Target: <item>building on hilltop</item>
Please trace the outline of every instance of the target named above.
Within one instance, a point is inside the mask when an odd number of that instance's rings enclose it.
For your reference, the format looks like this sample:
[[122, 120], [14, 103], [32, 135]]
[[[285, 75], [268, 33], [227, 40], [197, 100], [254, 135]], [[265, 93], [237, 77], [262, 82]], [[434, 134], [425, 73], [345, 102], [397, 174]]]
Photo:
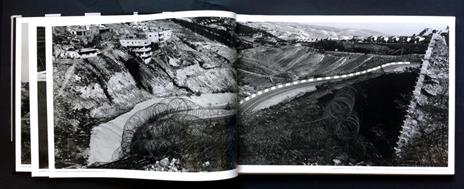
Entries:
[[120, 42], [121, 46], [126, 47], [143, 47], [151, 45], [151, 41], [147, 39], [138, 39], [135, 38], [131, 39], [120, 39]]
[[128, 36], [128, 38], [120, 39], [119, 41], [121, 45], [122, 46], [127, 48], [137, 56], [143, 60], [145, 64], [149, 63], [153, 54], [152, 49], [152, 44], [156, 44], [160, 43], [165, 42], [171, 38], [172, 36], [172, 31], [170, 30], [165, 30], [161, 31], [148, 31], [141, 33], [136, 33], [138, 34]]

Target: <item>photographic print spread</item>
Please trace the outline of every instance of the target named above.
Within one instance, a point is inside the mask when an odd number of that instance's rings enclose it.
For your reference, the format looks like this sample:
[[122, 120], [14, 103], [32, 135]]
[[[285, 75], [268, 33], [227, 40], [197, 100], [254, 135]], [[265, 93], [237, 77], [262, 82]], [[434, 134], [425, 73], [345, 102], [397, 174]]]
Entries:
[[[270, 16], [238, 15], [222, 11], [190, 11], [185, 12], [127, 16], [68, 17], [19, 19], [23, 26], [21, 49], [22, 64], [21, 71], [21, 101], [21, 164], [32, 163], [32, 176], [67, 177], [105, 177], [173, 180], [215, 180], [235, 177], [239, 173], [308, 173], [341, 174], [454, 174], [454, 47], [454, 18], [432, 17], [418, 21], [423, 17], [327, 16]], [[31, 78], [30, 95], [27, 91], [29, 80], [24, 78]]]

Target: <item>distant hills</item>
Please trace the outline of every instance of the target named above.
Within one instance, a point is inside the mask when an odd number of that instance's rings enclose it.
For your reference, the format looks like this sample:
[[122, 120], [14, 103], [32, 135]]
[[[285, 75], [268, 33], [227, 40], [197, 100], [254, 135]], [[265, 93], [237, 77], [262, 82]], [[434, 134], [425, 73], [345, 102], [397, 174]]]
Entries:
[[245, 25], [263, 30], [281, 39], [286, 40], [296, 40], [319, 39], [324, 39], [328, 38], [333, 39], [351, 39], [355, 36], [362, 37], [364, 38], [370, 36], [378, 36], [385, 35], [383, 33], [371, 30], [360, 29], [340, 28], [326, 26], [312, 25], [303, 24], [297, 23], [269, 22], [250, 22], [248, 23], [244, 23]]

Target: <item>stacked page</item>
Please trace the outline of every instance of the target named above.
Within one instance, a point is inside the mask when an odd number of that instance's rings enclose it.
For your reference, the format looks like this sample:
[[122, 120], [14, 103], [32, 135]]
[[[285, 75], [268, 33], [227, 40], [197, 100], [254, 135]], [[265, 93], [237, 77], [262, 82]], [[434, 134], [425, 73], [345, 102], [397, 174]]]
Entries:
[[343, 16], [275, 16], [241, 15], [224, 11], [187, 11], [156, 14], [115, 16], [14, 17], [14, 98], [16, 161], [16, 172], [31, 172], [33, 176], [54, 177], [99, 177], [201, 181], [233, 178], [241, 173], [383, 174], [454, 174], [454, 164], [455, 26], [453, 17]]

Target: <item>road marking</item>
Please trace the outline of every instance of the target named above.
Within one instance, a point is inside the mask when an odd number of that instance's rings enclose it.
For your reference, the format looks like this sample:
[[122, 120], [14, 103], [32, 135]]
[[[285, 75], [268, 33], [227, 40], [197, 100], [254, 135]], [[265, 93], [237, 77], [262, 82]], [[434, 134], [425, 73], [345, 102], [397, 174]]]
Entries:
[[360, 71], [353, 73], [341, 75], [330, 76], [314, 78], [299, 80], [292, 82], [276, 85], [278, 86], [273, 86], [269, 88], [262, 90], [245, 98], [244, 100], [240, 101], [240, 105], [241, 104], [257, 96], [279, 88], [285, 87], [298, 84], [298, 83], [302, 83], [318, 81], [335, 79], [351, 77], [364, 74], [383, 68], [394, 65], [403, 65], [412, 64], [409, 62], [391, 62], [376, 67], [361, 71]]

